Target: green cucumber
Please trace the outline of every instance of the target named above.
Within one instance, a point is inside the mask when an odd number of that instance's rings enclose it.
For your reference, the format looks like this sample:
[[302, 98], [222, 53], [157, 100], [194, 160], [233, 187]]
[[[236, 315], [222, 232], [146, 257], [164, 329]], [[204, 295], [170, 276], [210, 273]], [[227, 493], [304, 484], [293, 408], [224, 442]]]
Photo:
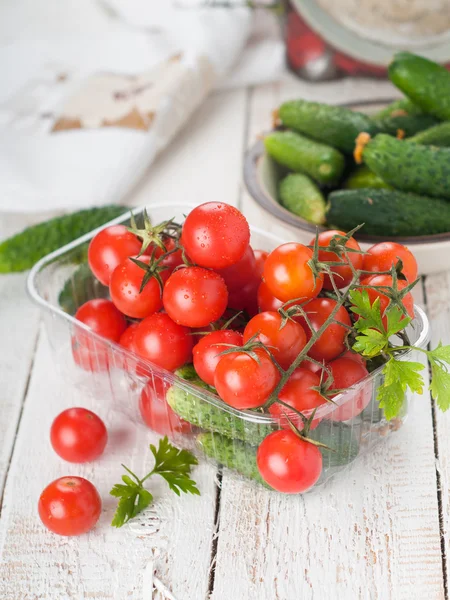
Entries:
[[66, 282], [59, 295], [58, 301], [61, 308], [70, 315], [74, 315], [79, 307], [90, 299], [99, 298], [107, 298], [109, 293], [109, 288], [101, 284], [93, 275], [88, 264], [86, 263], [81, 265], [77, 268]]
[[[251, 444], [258, 444], [274, 429], [270, 423], [256, 423], [239, 417], [230, 412], [230, 407], [223, 403], [223, 408], [210, 403], [191, 392], [184, 389], [178, 384], [174, 384], [167, 392], [166, 399], [171, 408], [182, 418], [192, 424], [207, 430], [211, 430], [222, 434], [228, 437], [242, 440]], [[192, 367], [184, 367], [174, 372], [179, 376], [189, 381], [195, 385], [213, 391], [212, 389], [199, 379]]]
[[436, 125], [439, 121], [431, 115], [423, 114], [419, 115], [395, 114], [392, 116], [374, 120], [378, 127], [380, 132], [387, 133], [391, 135], [396, 136], [399, 130], [403, 131], [404, 137], [408, 138], [424, 130]]
[[334, 148], [314, 141], [294, 132], [288, 131], [274, 131], [266, 136], [264, 140], [265, 147], [269, 155], [277, 162], [295, 172], [303, 173], [311, 177], [320, 184], [327, 185], [334, 185], [340, 180], [345, 166], [345, 160], [342, 154]]
[[28, 228], [8, 239], [0, 243], [0, 273], [20, 272], [28, 270], [41, 258], [96, 228], [128, 211], [126, 207], [113, 205], [84, 210], [52, 219]]
[[356, 190], [339, 190], [329, 194], [329, 203], [327, 211], [327, 221], [330, 226], [342, 230], [348, 231], [361, 224], [365, 223], [361, 233], [389, 238], [391, 236], [418, 236], [436, 234], [450, 231], [450, 205], [447, 201], [394, 190], [372, 189], [368, 188]]
[[345, 465], [353, 461], [357, 456], [359, 452], [359, 443], [353, 431], [353, 428], [343, 423], [326, 420], [321, 421], [316, 429], [310, 431], [309, 437], [326, 445], [330, 450], [326, 448], [320, 448], [323, 459], [323, 469], [326, 469]]
[[425, 145], [432, 145], [442, 147], [450, 147], [450, 122], [443, 122], [423, 131], [408, 139], [407, 142], [414, 143]]
[[316, 140], [330, 145], [351, 155], [354, 149], [356, 137], [363, 131], [373, 135], [378, 132], [378, 127], [368, 115], [339, 106], [334, 106], [303, 100], [295, 100], [283, 103], [279, 109], [279, 117], [284, 126], [311, 137]]
[[450, 199], [450, 149], [409, 143], [385, 134], [378, 134], [365, 145], [362, 154], [365, 164], [383, 180], [398, 190], [409, 191], [428, 196]]
[[421, 108], [416, 105], [408, 98], [401, 98], [393, 102], [373, 115], [372, 114], [372, 119], [376, 120], [403, 115], [414, 116], [423, 115], [424, 113]]
[[257, 465], [256, 460], [257, 447], [250, 445], [238, 440], [234, 440], [214, 432], [205, 432], [197, 435], [196, 442], [199, 448], [209, 457], [228, 468], [232, 469], [247, 477], [256, 481], [266, 487], [269, 487], [260, 476]]
[[374, 173], [365, 165], [357, 166], [354, 171], [350, 173], [349, 177], [345, 181], [343, 185], [344, 189], [358, 189], [363, 188], [392, 189], [390, 185], [383, 181], [379, 176]]
[[450, 120], [450, 74], [446, 68], [426, 58], [407, 52], [399, 52], [394, 57], [388, 69], [389, 78], [401, 91], [425, 112], [443, 120]]
[[326, 203], [323, 194], [312, 180], [308, 176], [298, 173], [288, 175], [279, 183], [279, 194], [280, 204], [293, 213], [312, 223], [320, 225], [325, 223], [325, 215]]

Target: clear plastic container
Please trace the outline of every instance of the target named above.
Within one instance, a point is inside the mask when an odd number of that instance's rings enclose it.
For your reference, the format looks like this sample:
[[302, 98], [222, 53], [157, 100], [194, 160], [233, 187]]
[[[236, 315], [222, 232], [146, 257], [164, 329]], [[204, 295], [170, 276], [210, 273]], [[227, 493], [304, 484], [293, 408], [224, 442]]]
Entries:
[[[161, 434], [167, 434], [176, 445], [190, 449], [254, 479], [257, 475], [255, 457], [258, 444], [271, 431], [284, 425], [267, 415], [253, 411], [239, 411], [224, 404], [214, 393], [140, 358], [121, 347], [98, 336], [71, 316], [80, 305], [90, 298], [106, 296], [108, 290], [94, 280], [86, 264], [87, 247], [94, 231], [42, 259], [33, 267], [28, 280], [28, 290], [34, 301], [42, 307], [55, 362], [65, 381], [75, 386], [85, 394], [100, 397], [136, 423], [144, 422]], [[377, 405], [376, 394], [383, 377], [379, 368], [362, 382], [335, 398], [336, 404], [323, 404], [316, 412], [312, 436], [332, 448], [334, 452], [323, 450], [323, 472], [318, 486], [401, 426], [406, 418], [409, 399], [407, 394], [401, 415], [388, 422]], [[173, 217], [180, 222], [192, 207], [185, 205], [157, 205], [146, 207], [152, 222], [157, 223]], [[411, 342], [425, 349], [429, 336], [428, 321], [422, 310], [416, 306], [416, 316], [408, 331]], [[252, 247], [269, 250], [286, 241], [252, 227]], [[129, 214], [110, 222], [128, 224]], [[416, 351], [406, 355], [409, 360], [418, 360]]]

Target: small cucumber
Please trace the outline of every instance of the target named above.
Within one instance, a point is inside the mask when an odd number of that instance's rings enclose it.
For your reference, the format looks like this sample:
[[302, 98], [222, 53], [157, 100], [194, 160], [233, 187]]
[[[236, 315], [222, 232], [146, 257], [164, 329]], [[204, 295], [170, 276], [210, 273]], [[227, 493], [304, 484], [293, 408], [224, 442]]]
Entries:
[[312, 223], [320, 225], [325, 223], [325, 215], [326, 203], [323, 195], [317, 186], [308, 176], [299, 173], [287, 175], [279, 184], [279, 196], [280, 202], [286, 209], [295, 214]]
[[357, 456], [359, 452], [359, 443], [353, 432], [353, 428], [343, 423], [323, 419], [315, 430], [310, 431], [309, 437], [326, 445], [330, 450], [324, 448], [320, 448], [323, 459], [323, 469], [346, 465], [354, 460]]
[[403, 115], [414, 116], [423, 115], [424, 113], [421, 108], [416, 105], [408, 98], [401, 98], [401, 99], [394, 101], [387, 106], [376, 113], [372, 117], [375, 121], [379, 119], [383, 119], [389, 117]]
[[84, 210], [52, 219], [28, 228], [12, 237], [0, 243], [0, 273], [20, 272], [30, 269], [35, 263], [46, 255], [111, 220], [125, 213], [128, 208], [121, 206], [112, 205]]
[[399, 130], [403, 132], [404, 137], [408, 138], [439, 123], [433, 116], [425, 114], [417, 115], [395, 114], [392, 116], [374, 120], [378, 126], [380, 132], [387, 133], [394, 136], [398, 134]]
[[93, 275], [88, 264], [87, 263], [80, 265], [66, 282], [59, 295], [59, 305], [67, 314], [74, 315], [79, 307], [90, 299], [99, 298], [107, 298], [109, 293], [109, 288], [101, 284]]
[[388, 69], [389, 78], [401, 91], [425, 112], [432, 115], [441, 120], [450, 120], [450, 74], [446, 68], [426, 58], [407, 52], [400, 52], [395, 55]]
[[299, 134], [289, 131], [274, 131], [265, 137], [264, 142], [268, 154], [277, 162], [296, 172], [307, 174], [320, 184], [331, 186], [339, 182], [345, 166], [345, 160], [342, 154], [335, 149], [307, 138]]
[[409, 143], [385, 134], [378, 134], [365, 145], [362, 154], [365, 164], [383, 180], [398, 190], [409, 191], [433, 197], [450, 199], [450, 149]]
[[373, 135], [378, 132], [378, 127], [368, 115], [338, 106], [334, 106], [303, 100], [295, 100], [283, 103], [279, 109], [279, 117], [284, 126], [311, 137], [320, 142], [326, 143], [348, 154], [352, 154], [357, 136], [363, 131]]
[[[249, 420], [245, 420], [229, 412], [229, 407], [223, 402], [223, 409], [212, 404], [202, 399], [195, 394], [184, 389], [179, 385], [175, 384], [167, 391], [166, 398], [172, 409], [181, 417], [192, 424], [207, 430], [211, 430], [222, 434], [228, 437], [242, 440], [251, 444], [259, 444], [274, 428], [269, 424], [255, 423]], [[195, 385], [214, 391], [199, 379], [192, 367], [184, 367], [174, 372], [179, 376], [188, 380]]]
[[343, 187], [347, 189], [373, 188], [380, 189], [392, 189], [390, 185], [383, 181], [379, 176], [374, 173], [365, 165], [362, 165], [355, 168], [355, 169], [344, 182]]
[[363, 234], [381, 236], [385, 239], [391, 236], [405, 236], [428, 235], [450, 231], [450, 203], [446, 201], [393, 190], [373, 189], [368, 188], [357, 190], [339, 190], [330, 194], [327, 212], [327, 222], [332, 227], [347, 231], [364, 222]]
[[450, 147], [450, 122], [443, 122], [423, 131], [408, 139], [407, 142], [414, 143], [425, 145], [432, 145], [442, 147]]
[[243, 475], [258, 482], [266, 487], [269, 487], [260, 476], [257, 465], [256, 460], [257, 447], [250, 445], [238, 440], [234, 440], [216, 433], [210, 432], [206, 432], [198, 434], [196, 441], [199, 448], [209, 457], [223, 465], [238, 472]]

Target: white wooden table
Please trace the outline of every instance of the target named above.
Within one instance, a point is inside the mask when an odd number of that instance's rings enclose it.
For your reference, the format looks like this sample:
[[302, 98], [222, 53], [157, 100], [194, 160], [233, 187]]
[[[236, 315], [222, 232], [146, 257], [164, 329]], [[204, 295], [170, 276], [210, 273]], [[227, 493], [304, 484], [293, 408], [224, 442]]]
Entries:
[[[386, 600], [448, 600], [450, 495], [450, 418], [437, 412], [427, 393], [416, 398], [409, 418], [403, 429], [379, 446], [372, 455], [359, 459], [343, 477], [338, 477], [316, 493], [302, 497], [287, 497], [256, 488], [226, 472], [222, 473], [209, 464], [202, 464], [194, 471], [202, 496], [180, 498], [154, 483], [155, 503], [139, 527], [110, 528], [115, 501], [107, 493], [121, 475], [121, 461], [143, 474], [148, 457], [147, 444], [157, 438], [149, 432], [138, 431], [99, 404], [89, 403], [57, 378], [38, 310], [25, 295], [25, 275], [0, 276], [0, 596], [1, 600], [131, 599], [170, 598], [144, 582], [144, 567], [153, 556], [155, 573], [177, 600], [333, 600], [375, 599]], [[216, 200], [237, 204], [252, 222], [292, 240], [296, 235], [262, 213], [243, 190], [241, 179], [243, 152], [261, 130], [268, 127], [270, 110], [284, 98], [299, 94], [294, 82], [226, 92], [211, 97], [180, 136], [150, 170], [144, 182], [129, 199], [130, 205], [166, 201], [202, 202]], [[43, 529], [37, 514], [38, 495], [48, 482], [64, 474], [83, 475], [95, 483], [104, 499], [103, 515], [94, 531], [78, 538], [59, 538]], [[52, 451], [48, 440], [51, 421], [62, 409], [75, 404], [90, 406], [106, 419], [112, 438], [105, 455], [98, 462], [83, 466], [63, 464]], [[427, 277], [417, 291], [416, 300], [426, 307], [433, 326], [433, 343], [450, 343], [450, 273]], [[23, 227], [24, 220], [1, 217], [0, 237]], [[323, 95], [333, 102], [332, 88], [325, 85]], [[369, 86], [365, 95], [372, 98], [378, 88]]]

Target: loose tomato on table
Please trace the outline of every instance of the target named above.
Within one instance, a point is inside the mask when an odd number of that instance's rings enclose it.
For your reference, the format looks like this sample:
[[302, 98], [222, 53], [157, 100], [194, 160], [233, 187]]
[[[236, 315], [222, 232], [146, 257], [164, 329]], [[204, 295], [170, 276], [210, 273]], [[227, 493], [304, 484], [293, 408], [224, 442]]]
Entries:
[[279, 492], [288, 493], [303, 493], [312, 487], [320, 477], [322, 470], [322, 456], [318, 447], [311, 443], [301, 438], [294, 431], [281, 429], [268, 435], [259, 446], [257, 453], [257, 464], [260, 475], [268, 485]]
[[221, 202], [208, 202], [197, 207], [189, 213], [183, 225], [181, 242], [191, 260], [197, 265], [214, 269], [222, 269], [230, 266], [241, 260], [249, 244], [250, 238], [250, 231], [247, 221], [242, 213], [234, 207]]
[[214, 374], [217, 364], [222, 359], [221, 353], [230, 346], [242, 346], [243, 340], [242, 334], [236, 331], [230, 330], [220, 330], [208, 334], [201, 339], [193, 348], [193, 361], [194, 367], [197, 373], [202, 380], [209, 385], [214, 386]]
[[[345, 357], [330, 362], [327, 366], [330, 370], [333, 378], [332, 388], [344, 390], [358, 383], [368, 375], [367, 367], [354, 359]], [[328, 418], [333, 421], [347, 421], [359, 415], [369, 403], [372, 397], [372, 384], [368, 381], [361, 389], [354, 392], [347, 392], [348, 400], [338, 408], [331, 412]], [[330, 397], [335, 398], [336, 394]]]
[[171, 371], [180, 367], [191, 360], [193, 340], [188, 328], [177, 324], [167, 314], [161, 313], [156, 313], [146, 318], [140, 322], [136, 330], [134, 338], [134, 350], [139, 356], [152, 362], [158, 366]]
[[39, 515], [46, 528], [57, 534], [65, 536], [73, 536], [80, 535], [89, 531], [94, 527], [100, 517], [102, 504], [100, 496], [94, 485], [84, 478], [66, 476], [58, 479], [49, 484], [40, 495], [38, 506]]
[[270, 291], [275, 297], [285, 302], [292, 300], [313, 298], [317, 296], [322, 288], [324, 277], [322, 273], [314, 274], [311, 264], [313, 257], [312, 251], [307, 247], [298, 243], [291, 242], [281, 245], [270, 253], [266, 260], [264, 267], [264, 280]]
[[[313, 345], [307, 354], [319, 362], [332, 360], [344, 352], [346, 348], [345, 343], [345, 339], [349, 330], [345, 326], [351, 327], [351, 319], [346, 309], [342, 305], [336, 313], [334, 322], [328, 326], [319, 338]], [[337, 305], [337, 300], [326, 298], [316, 298], [307, 303], [303, 308], [314, 331], [317, 332], [324, 324]], [[312, 332], [305, 319], [301, 316], [295, 317], [303, 327], [305, 331], [308, 341], [312, 338]], [[343, 325], [336, 323], [341, 322]]]
[[364, 256], [363, 265], [363, 270], [373, 272], [388, 271], [401, 260], [403, 265], [401, 273], [405, 276], [407, 281], [411, 283], [417, 279], [418, 271], [417, 261], [411, 251], [406, 247], [401, 244], [393, 242], [382, 242], [371, 247]]
[[191, 431], [191, 425], [179, 417], [171, 408], [166, 400], [166, 393], [170, 386], [169, 382], [165, 382], [159, 377], [155, 376], [146, 384], [141, 393], [139, 401], [139, 408], [142, 419], [147, 426], [161, 435], [170, 435], [174, 432], [181, 432], [185, 433]]
[[88, 251], [88, 259], [89, 265], [94, 275], [103, 285], [108, 286], [110, 282], [110, 278], [114, 269], [128, 257], [139, 254], [141, 247], [141, 243], [136, 236], [129, 231], [124, 225], [115, 225], [106, 228], [96, 234], [90, 243]]
[[[318, 256], [320, 262], [342, 262], [343, 266], [329, 266], [334, 278], [335, 286], [340, 289], [349, 285], [353, 277], [353, 272], [345, 255], [339, 256], [335, 252], [319, 249]], [[358, 243], [352, 236], [345, 244], [346, 249], [358, 251], [348, 253], [348, 257], [355, 270], [360, 270], [363, 266], [363, 258], [364, 256]], [[346, 237], [345, 232], [337, 230], [329, 230], [320, 233], [318, 237], [318, 245], [324, 247], [328, 247], [334, 240], [338, 241], [340, 236]], [[332, 290], [333, 288], [329, 275], [324, 274], [323, 289]], [[313, 246], [315, 242], [314, 237], [309, 244]]]
[[130, 259], [134, 258], [144, 265], [150, 266], [152, 263], [152, 258], [148, 256], [136, 257], [127, 258], [118, 265], [111, 275], [109, 288], [111, 297], [114, 304], [121, 312], [129, 317], [140, 319], [158, 311], [162, 308], [162, 286], [168, 277], [168, 273], [164, 270], [149, 279], [141, 291], [141, 287], [146, 273], [144, 267], [140, 266]]
[[[373, 304], [377, 298], [379, 298], [380, 304], [380, 311], [383, 318], [383, 325], [387, 327], [387, 318], [384, 314], [392, 302], [386, 293], [387, 290], [382, 288], [388, 288], [392, 289], [393, 283], [392, 277], [388, 275], [376, 275], [367, 277], [359, 282], [364, 286], [372, 286], [380, 289], [361, 288], [361, 290], [366, 289], [371, 304]], [[412, 318], [414, 318], [414, 301], [411, 293], [408, 291], [402, 299], [402, 303], [408, 315]], [[408, 282], [398, 280], [397, 285], [399, 291], [402, 291], [408, 284]]]
[[108, 437], [106, 428], [102, 420], [94, 413], [88, 409], [76, 407], [65, 410], [56, 417], [51, 426], [50, 435], [51, 444], [54, 450], [60, 457], [69, 462], [78, 463], [90, 462], [101, 455], [105, 448]]
[[221, 399], [227, 404], [238, 409], [256, 408], [262, 406], [274, 390], [280, 379], [280, 374], [268, 354], [262, 349], [254, 349], [254, 358], [246, 352], [237, 351], [224, 355], [217, 364], [214, 375], [214, 385]]
[[244, 331], [243, 339], [245, 343], [255, 336], [261, 342], [266, 346], [280, 366], [285, 370], [289, 368], [292, 363], [303, 349], [307, 340], [305, 332], [302, 326], [295, 321], [287, 318], [283, 324], [283, 318], [278, 312], [272, 311], [266, 311], [260, 313], [252, 318], [247, 325]]
[[190, 327], [201, 327], [206, 326], [220, 318], [227, 308], [228, 296], [228, 290], [222, 277], [214, 271], [198, 267], [186, 267], [175, 271], [166, 282], [163, 294], [163, 301], [164, 307], [169, 316], [178, 324]]

